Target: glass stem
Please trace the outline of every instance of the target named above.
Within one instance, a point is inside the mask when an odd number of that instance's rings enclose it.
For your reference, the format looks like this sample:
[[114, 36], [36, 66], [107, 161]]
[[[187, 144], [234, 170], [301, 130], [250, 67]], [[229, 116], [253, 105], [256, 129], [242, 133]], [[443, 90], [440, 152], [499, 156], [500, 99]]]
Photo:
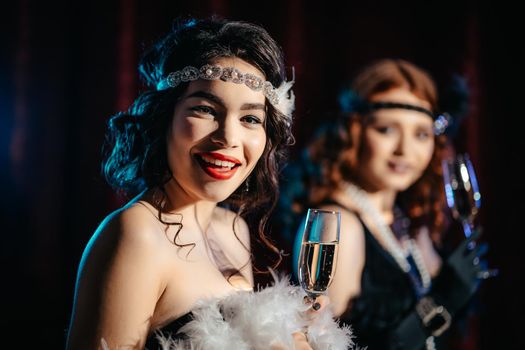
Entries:
[[467, 219], [463, 219], [462, 222], [464, 234], [466, 238], [469, 238], [471, 236], [472, 232], [472, 225], [471, 220]]

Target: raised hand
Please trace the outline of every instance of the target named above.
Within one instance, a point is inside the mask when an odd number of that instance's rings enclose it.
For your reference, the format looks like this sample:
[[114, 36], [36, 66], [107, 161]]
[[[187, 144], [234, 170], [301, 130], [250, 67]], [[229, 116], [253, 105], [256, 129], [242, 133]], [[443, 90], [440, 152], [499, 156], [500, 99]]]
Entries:
[[473, 231], [471, 236], [463, 241], [448, 258], [444, 264], [441, 271], [433, 282], [433, 287], [430, 294], [451, 313], [455, 313], [465, 305], [479, 287], [480, 280], [497, 274], [497, 270], [486, 270], [487, 262], [482, 258], [488, 252], [488, 245], [485, 243], [477, 244], [482, 231], [479, 229]]

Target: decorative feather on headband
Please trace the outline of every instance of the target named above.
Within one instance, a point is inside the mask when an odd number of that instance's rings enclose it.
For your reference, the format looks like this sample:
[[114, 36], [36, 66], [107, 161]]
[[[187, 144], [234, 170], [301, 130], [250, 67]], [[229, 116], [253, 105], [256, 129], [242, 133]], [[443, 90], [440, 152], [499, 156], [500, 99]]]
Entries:
[[292, 86], [296, 82], [293, 80], [289, 81], [284, 81], [275, 91], [278, 97], [279, 101], [278, 105], [274, 106], [291, 120], [287, 125], [291, 125], [292, 114], [295, 109], [295, 96], [292, 90]]
[[441, 109], [447, 111], [451, 117], [451, 122], [445, 133], [451, 138], [455, 137], [463, 121], [468, 114], [469, 110], [469, 104], [470, 94], [467, 79], [463, 76], [456, 74], [452, 76], [449, 85], [448, 83], [441, 95], [440, 102]]

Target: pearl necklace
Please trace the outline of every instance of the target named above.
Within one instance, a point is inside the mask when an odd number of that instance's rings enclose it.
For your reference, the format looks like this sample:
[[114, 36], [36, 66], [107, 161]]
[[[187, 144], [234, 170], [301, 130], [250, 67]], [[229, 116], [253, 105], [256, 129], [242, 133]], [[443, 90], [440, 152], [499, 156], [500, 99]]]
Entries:
[[[368, 215], [375, 225], [377, 232], [383, 243], [385, 250], [393, 257], [396, 262], [405, 273], [410, 273], [411, 266], [407, 259], [407, 256], [401, 247], [398, 241], [395, 237], [391, 229], [377, 209], [372, 203], [364, 190], [351, 183], [345, 183], [345, 189], [346, 193], [352, 200], [355, 205], [364, 213]], [[430, 275], [424, 263], [421, 253], [413, 238], [408, 240], [408, 251], [411, 255], [414, 261], [420, 276], [423, 288], [426, 289], [430, 288], [431, 279]]]

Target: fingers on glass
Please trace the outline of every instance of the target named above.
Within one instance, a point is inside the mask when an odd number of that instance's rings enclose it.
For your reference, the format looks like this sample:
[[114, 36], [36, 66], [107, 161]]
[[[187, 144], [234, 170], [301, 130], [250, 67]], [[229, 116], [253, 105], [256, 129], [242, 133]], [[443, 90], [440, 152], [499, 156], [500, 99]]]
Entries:
[[483, 270], [478, 272], [477, 274], [477, 278], [482, 279], [486, 279], [498, 276], [499, 274], [499, 270], [497, 269], [486, 269], [488, 270]]
[[321, 304], [320, 303], [316, 301], [316, 297], [315, 296], [313, 297], [306, 295], [303, 300], [305, 304], [312, 304], [311, 306], [313, 310], [317, 311], [321, 308]]

